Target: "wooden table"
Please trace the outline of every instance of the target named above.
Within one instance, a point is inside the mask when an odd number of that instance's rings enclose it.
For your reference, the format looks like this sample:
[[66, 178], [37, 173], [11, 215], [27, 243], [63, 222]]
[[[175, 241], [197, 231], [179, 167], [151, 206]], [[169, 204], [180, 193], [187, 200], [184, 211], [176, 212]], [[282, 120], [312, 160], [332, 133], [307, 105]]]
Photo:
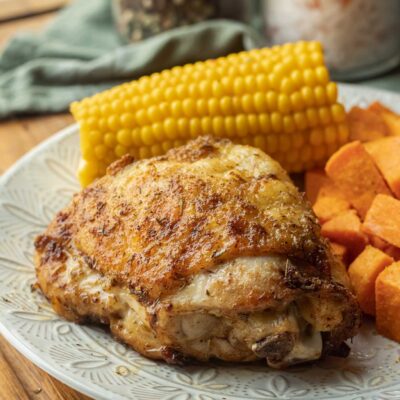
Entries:
[[[34, 365], [16, 350], [0, 335], [0, 400], [26, 400], [30, 399], [45, 400], [85, 400], [90, 399], [68, 387], [52, 377]], [[50, 136], [54, 133], [72, 123], [72, 117], [68, 114], [17, 118], [0, 122], [0, 175], [25, 153], [33, 147]], [[38, 30], [55, 15], [51, 13], [46, 13], [32, 17], [15, 19], [9, 22], [0, 23], [0, 49], [8, 39], [19, 30]], [[6, 5], [10, 6], [10, 13], [16, 11], [18, 0], [0, 0], [0, 21]], [[54, 2], [47, 0], [47, 4], [54, 6]], [[36, 14], [35, 10], [31, 11], [26, 14]], [[32, 5], [35, 1], [29, 0], [28, 4]]]

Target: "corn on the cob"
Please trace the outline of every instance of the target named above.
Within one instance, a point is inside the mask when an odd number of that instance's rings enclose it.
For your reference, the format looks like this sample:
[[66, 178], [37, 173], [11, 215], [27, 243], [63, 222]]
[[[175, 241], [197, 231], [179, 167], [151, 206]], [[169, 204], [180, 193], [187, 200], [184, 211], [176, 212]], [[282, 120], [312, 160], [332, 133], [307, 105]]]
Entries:
[[72, 104], [71, 111], [80, 126], [82, 161], [79, 173], [80, 182], [85, 186], [97, 177], [103, 175], [108, 164], [127, 153], [139, 159], [157, 155], [200, 135], [207, 134], [229, 138], [238, 143], [249, 144], [261, 148], [276, 159], [290, 172], [298, 172], [323, 163], [338, 147], [348, 140], [348, 130], [344, 108], [337, 100], [337, 85], [331, 82], [323, 60], [322, 48], [318, 42], [300, 42], [270, 48], [258, 49], [162, 71], [119, 86]]

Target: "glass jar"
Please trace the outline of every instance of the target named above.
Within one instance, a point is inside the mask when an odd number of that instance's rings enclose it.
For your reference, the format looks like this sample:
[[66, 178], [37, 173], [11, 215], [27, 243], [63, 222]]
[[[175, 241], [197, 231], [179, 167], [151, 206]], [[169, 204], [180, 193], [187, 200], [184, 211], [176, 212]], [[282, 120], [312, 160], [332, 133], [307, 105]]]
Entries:
[[370, 77], [386, 71], [398, 65], [400, 61], [400, 0], [264, 0], [264, 10], [267, 40], [272, 44], [279, 44], [301, 40], [316, 40], [321, 42], [324, 48], [326, 61], [334, 79], [341, 80], [355, 80]]
[[113, 0], [113, 11], [118, 30], [123, 37], [129, 41], [135, 42], [167, 30], [177, 27], [187, 25], [209, 19], [216, 16], [216, 6], [215, 1], [211, 0]]

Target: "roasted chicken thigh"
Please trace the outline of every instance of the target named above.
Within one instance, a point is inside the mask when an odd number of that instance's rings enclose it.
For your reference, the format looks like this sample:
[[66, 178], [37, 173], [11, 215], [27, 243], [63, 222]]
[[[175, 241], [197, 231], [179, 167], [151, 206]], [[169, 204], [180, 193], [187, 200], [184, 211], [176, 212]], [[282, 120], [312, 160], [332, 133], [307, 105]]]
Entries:
[[113, 335], [147, 357], [177, 362], [192, 358], [204, 361], [214, 358], [236, 362], [263, 359], [272, 367], [282, 367], [299, 362], [315, 360], [326, 354], [346, 353], [345, 340], [355, 334], [359, 325], [360, 313], [342, 265], [331, 254], [308, 202], [295, 187], [279, 164], [258, 149], [208, 137], [202, 137], [159, 157], [135, 162], [127, 155], [110, 166], [106, 175], [75, 196], [70, 205], [58, 213], [45, 232], [36, 239], [35, 263], [39, 286], [58, 313], [67, 319], [78, 322], [92, 321], [109, 325]]

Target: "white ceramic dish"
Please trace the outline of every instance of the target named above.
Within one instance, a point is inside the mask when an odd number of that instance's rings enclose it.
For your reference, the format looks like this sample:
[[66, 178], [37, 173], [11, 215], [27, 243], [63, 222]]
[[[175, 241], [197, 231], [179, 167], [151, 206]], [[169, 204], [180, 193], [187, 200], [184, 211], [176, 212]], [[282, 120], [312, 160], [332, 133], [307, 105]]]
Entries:
[[[118, 400], [212, 400], [235, 399], [341, 399], [345, 400], [400, 399], [400, 346], [377, 335], [372, 324], [366, 324], [353, 342], [351, 356], [347, 359], [332, 359], [283, 371], [270, 370], [264, 365], [233, 365], [213, 363], [182, 368], [148, 360], [113, 340], [107, 332], [99, 328], [72, 324], [61, 319], [53, 312], [45, 299], [30, 289], [30, 285], [36, 281], [32, 261], [33, 247], [32, 243], [35, 235], [42, 231], [56, 212], [70, 201], [72, 194], [80, 189], [74, 175], [79, 160], [78, 131], [76, 126], [71, 126], [40, 145], [16, 163], [0, 180], [0, 331], [17, 349], [41, 368], [73, 388], [97, 399]], [[362, 105], [378, 100], [400, 112], [400, 96], [386, 92], [358, 88], [354, 86], [344, 85], [339, 88], [345, 106]]]

